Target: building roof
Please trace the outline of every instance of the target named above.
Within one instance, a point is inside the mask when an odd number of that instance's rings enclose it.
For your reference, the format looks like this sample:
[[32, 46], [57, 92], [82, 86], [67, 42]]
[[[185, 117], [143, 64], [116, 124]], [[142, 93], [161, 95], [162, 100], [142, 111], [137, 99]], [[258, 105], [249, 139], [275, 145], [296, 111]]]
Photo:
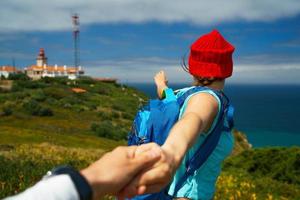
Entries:
[[19, 71], [15, 68], [17, 67], [9, 66], [0, 66], [0, 71], [12, 72], [16, 72]]
[[84, 89], [80, 88], [72, 88], [72, 91], [76, 93], [83, 93], [88, 92]]
[[117, 81], [117, 79], [115, 78], [109, 78], [97, 77], [92, 79], [97, 81], [104, 82], [109, 82], [116, 83]]
[[28, 67], [24, 70], [29, 71], [43, 71], [45, 70], [51, 72], [65, 72], [65, 71], [70, 73], [74, 72], [83, 71], [83, 70], [79, 68], [80, 69], [75, 68], [75, 67], [59, 66], [39, 66], [33, 65]]

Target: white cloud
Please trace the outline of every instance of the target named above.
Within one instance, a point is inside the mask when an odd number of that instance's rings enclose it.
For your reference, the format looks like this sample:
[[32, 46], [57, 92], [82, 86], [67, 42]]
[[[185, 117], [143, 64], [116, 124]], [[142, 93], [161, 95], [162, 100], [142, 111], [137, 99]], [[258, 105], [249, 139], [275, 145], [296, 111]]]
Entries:
[[146, 58], [139, 58], [123, 60], [109, 60], [97, 61], [86, 63], [88, 67], [86, 70], [87, 74], [92, 76], [109, 77], [117, 78], [120, 82], [152, 82], [154, 76], [157, 71], [164, 70], [168, 75], [168, 77], [171, 82], [185, 82], [189, 80], [189, 75], [182, 70], [180, 66], [180, 61], [175, 59], [174, 60], [165, 58], [155, 57], [150, 57]]
[[[116, 61], [112, 60], [101, 61], [88, 63], [86, 70], [89, 75], [101, 77], [111, 77], [118, 78], [120, 82], [152, 82], [154, 74], [160, 70], [165, 70], [169, 80], [171, 83], [186, 82], [191, 82], [191, 76], [182, 70], [180, 66], [180, 59], [171, 59], [155, 57], [150, 58], [140, 58]], [[234, 66], [234, 71], [233, 76], [227, 82], [234, 83], [266, 83], [289, 84], [300, 84], [300, 61], [299, 63], [273, 64], [238, 64]]]
[[156, 21], [168, 23], [179, 22], [185, 22], [203, 25], [219, 23], [226, 21], [242, 20], [251, 21], [269, 21], [284, 17], [294, 16], [300, 13], [300, 0], [262, 0], [258, 1], [248, 0], [214, 0], [210, 1], [200, 0], [191, 0], [187, 1], [179, 0], [101, 0], [53, 0], [49, 1], [37, 0], [0, 0], [0, 32], [21, 31], [44, 31], [65, 30], [71, 28], [70, 18], [71, 12], [76, 12], [80, 13], [81, 23], [87, 25], [97, 23], [117, 23], [121, 22], [140, 23], [150, 21]]
[[279, 64], [242, 64], [234, 66], [234, 71], [233, 76], [228, 81], [232, 83], [263, 84], [300, 84], [300, 63], [287, 63], [285, 64], [281, 63]]

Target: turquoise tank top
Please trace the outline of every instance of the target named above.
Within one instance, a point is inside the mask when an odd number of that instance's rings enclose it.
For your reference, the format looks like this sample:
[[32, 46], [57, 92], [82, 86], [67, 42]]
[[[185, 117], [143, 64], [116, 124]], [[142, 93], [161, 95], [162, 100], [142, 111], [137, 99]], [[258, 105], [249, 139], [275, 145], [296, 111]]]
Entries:
[[[229, 156], [233, 148], [234, 140], [233, 136], [231, 132], [223, 132], [218, 143], [216, 147], [205, 163], [197, 170], [195, 171], [194, 175], [188, 177], [182, 188], [178, 191], [176, 195], [174, 193], [175, 186], [186, 170], [185, 163], [192, 157], [199, 147], [204, 141], [207, 136], [212, 130], [216, 125], [219, 114], [220, 114], [221, 104], [220, 100], [216, 94], [211, 91], [207, 90], [198, 92], [191, 95], [186, 99], [183, 105], [180, 110], [179, 119], [183, 116], [188, 102], [191, 97], [196, 94], [202, 92], [208, 93], [215, 97], [218, 102], [219, 106], [219, 110], [210, 129], [207, 133], [200, 133], [197, 138], [195, 144], [189, 149], [184, 158], [181, 164], [177, 170], [174, 176], [169, 189], [168, 194], [174, 197], [183, 197], [195, 200], [210, 200], [213, 198], [215, 190], [215, 184], [218, 177], [221, 171], [221, 165], [224, 159]], [[181, 89], [177, 94], [176, 93], [177, 97], [183, 94], [184, 92], [193, 87], [190, 87]], [[227, 123], [227, 120], [224, 120], [224, 123]]]

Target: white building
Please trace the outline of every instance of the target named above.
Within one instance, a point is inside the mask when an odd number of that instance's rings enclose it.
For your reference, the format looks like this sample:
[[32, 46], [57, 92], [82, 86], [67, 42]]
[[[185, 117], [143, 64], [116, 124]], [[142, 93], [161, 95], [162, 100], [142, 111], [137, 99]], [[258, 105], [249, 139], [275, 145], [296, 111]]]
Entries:
[[47, 58], [45, 55], [44, 49], [42, 47], [36, 60], [36, 65], [28, 66], [30, 67], [25, 68], [25, 73], [31, 78], [35, 80], [39, 79], [42, 77], [68, 77], [68, 78], [73, 80], [82, 75], [84, 75], [84, 70], [79, 66], [78, 68], [74, 67], [67, 67], [66, 65], [62, 66], [55, 65], [50, 67], [47, 63]]
[[0, 66], [0, 77], [3, 76], [6, 78], [8, 78], [9, 74], [14, 74], [18, 72], [19, 71], [15, 68], [17, 67], [9, 66]]

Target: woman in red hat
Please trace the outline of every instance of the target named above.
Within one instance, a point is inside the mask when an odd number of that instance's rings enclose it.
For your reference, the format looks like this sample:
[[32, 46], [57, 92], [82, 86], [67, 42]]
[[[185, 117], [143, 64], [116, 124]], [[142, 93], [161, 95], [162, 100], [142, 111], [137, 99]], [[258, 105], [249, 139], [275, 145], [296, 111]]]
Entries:
[[[159, 162], [139, 177], [135, 184], [139, 185], [137, 192], [138, 194], [156, 192], [170, 183], [168, 194], [175, 199], [188, 199], [209, 200], [213, 199], [216, 181], [220, 173], [223, 160], [231, 153], [233, 146], [233, 136], [231, 131], [223, 131], [217, 145], [203, 165], [187, 178], [179, 190], [175, 188], [181, 177], [187, 172], [186, 162], [190, 159], [212, 131], [217, 124], [218, 118], [221, 113], [221, 101], [218, 96], [211, 89], [221, 92], [224, 90], [225, 79], [231, 76], [233, 69], [232, 54], [234, 51], [234, 47], [224, 39], [218, 31], [214, 30], [211, 33], [204, 35], [191, 45], [188, 66], [184, 68], [194, 77], [194, 86], [181, 89], [176, 94], [178, 97], [191, 88], [199, 86], [204, 86], [209, 89], [191, 94], [185, 101], [181, 108], [178, 122], [173, 126], [167, 139], [162, 147], [163, 154]], [[154, 79], [157, 87], [158, 95], [161, 99], [164, 90], [168, 88], [166, 74], [162, 71], [155, 75]], [[229, 123], [225, 119], [223, 123]]]

